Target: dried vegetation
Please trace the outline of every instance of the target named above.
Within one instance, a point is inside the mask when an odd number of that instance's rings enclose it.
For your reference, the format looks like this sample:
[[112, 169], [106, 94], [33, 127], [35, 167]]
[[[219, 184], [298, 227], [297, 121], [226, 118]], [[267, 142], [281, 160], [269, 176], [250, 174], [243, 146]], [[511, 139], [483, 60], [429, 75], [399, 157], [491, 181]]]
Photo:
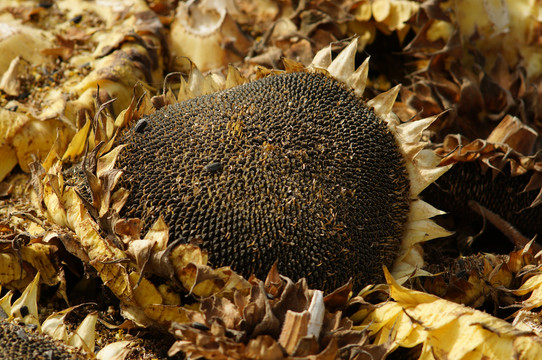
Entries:
[[[429, 359], [540, 358], [542, 353], [540, 314], [542, 306], [542, 277], [538, 242], [530, 240], [541, 231], [541, 170], [539, 131], [542, 127], [541, 8], [540, 0], [465, 1], [351, 0], [219, 1], [129, 0], [101, 2], [56, 0], [44, 2], [3, 0], [0, 11], [0, 236], [1, 331], [17, 341], [45, 341], [50, 351], [117, 359], [177, 356], [216, 358], [255, 358], [368, 359], [402, 357]], [[409, 140], [400, 146], [411, 180], [412, 214], [392, 275], [385, 269], [386, 284], [372, 284], [353, 294], [351, 282], [328, 294], [308, 287], [304, 279], [294, 282], [272, 267], [265, 279], [244, 278], [227, 267], [214, 268], [208, 265], [208, 254], [196, 244], [169, 243], [169, 227], [161, 216], [145, 228], [141, 220], [119, 216], [130, 192], [117, 185], [123, 173], [114, 167], [121, 148], [114, 143], [119, 130], [164, 106], [281, 72], [307, 71], [312, 65], [350, 86], [357, 95], [377, 96], [368, 102], [396, 136]], [[86, 195], [65, 183], [63, 166], [82, 161], [89, 189]], [[428, 219], [437, 215], [439, 224], [455, 232], [451, 237], [426, 241], [449, 233]], [[46, 335], [71, 346], [55, 345]], [[0, 353], [10, 350], [0, 341]], [[30, 328], [40, 335], [25, 335]], [[436, 180], [451, 165], [451, 171]]]

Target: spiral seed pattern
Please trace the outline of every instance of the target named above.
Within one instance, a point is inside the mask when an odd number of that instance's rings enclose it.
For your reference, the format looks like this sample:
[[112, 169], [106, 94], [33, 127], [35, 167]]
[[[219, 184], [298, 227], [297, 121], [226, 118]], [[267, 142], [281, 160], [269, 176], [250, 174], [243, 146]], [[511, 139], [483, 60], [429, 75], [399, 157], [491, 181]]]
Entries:
[[352, 278], [357, 287], [380, 278], [383, 264], [390, 266], [398, 248], [409, 209], [409, 182], [403, 159], [387, 126], [352, 92], [327, 75], [311, 73], [292, 73], [272, 76], [227, 90], [168, 106], [144, 118], [145, 126], [136, 126], [122, 134], [120, 142], [126, 145], [116, 164], [125, 171], [120, 184], [131, 191], [121, 216], [143, 218], [147, 228], [162, 214], [170, 228], [170, 240], [201, 240], [213, 266], [228, 265], [245, 276], [253, 274], [264, 278], [274, 262], [278, 261], [279, 272], [296, 279], [305, 276], [311, 286], [331, 290]]

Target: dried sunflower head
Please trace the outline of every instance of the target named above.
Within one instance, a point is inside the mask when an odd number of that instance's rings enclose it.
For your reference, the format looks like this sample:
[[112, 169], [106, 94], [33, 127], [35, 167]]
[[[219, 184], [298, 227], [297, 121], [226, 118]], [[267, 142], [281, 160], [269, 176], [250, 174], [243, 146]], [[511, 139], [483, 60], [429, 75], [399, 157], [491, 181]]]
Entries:
[[[352, 278], [357, 288], [380, 279], [382, 265], [390, 266], [397, 260], [396, 268], [402, 276], [407, 276], [417, 267], [421, 267], [418, 243], [448, 233], [427, 219], [440, 212], [417, 198], [418, 193], [448, 168], [435, 168], [437, 158], [419, 142], [422, 132], [434, 118], [401, 124], [391, 111], [398, 87], [364, 104], [360, 97], [366, 82], [367, 62], [354, 72], [354, 57], [357, 45], [354, 40], [332, 63], [330, 48], [319, 53], [310, 68], [287, 61], [287, 73], [279, 74], [261, 71], [262, 79], [239, 86], [233, 71], [227, 80], [219, 83], [212, 75], [204, 79], [196, 69], [180, 90], [181, 103], [162, 108], [150, 115], [141, 114], [131, 128], [123, 132], [116, 141], [117, 147], [104, 157], [103, 183], [110, 190], [100, 189], [100, 184], [89, 183], [97, 217], [105, 219], [110, 208], [122, 208], [119, 216], [142, 218], [146, 230], [162, 216], [169, 226], [170, 242], [200, 243], [209, 253], [209, 261], [214, 266], [229, 266], [246, 276], [254, 274], [262, 278], [277, 259], [280, 271], [294, 278], [306, 277], [311, 285], [331, 291]], [[118, 195], [118, 205], [106, 205], [113, 187], [119, 181], [125, 195]], [[109, 216], [109, 224], [103, 228], [114, 237], [119, 235], [114, 218]], [[232, 89], [212, 93], [226, 83]], [[123, 251], [124, 245], [117, 241], [117, 247]]]

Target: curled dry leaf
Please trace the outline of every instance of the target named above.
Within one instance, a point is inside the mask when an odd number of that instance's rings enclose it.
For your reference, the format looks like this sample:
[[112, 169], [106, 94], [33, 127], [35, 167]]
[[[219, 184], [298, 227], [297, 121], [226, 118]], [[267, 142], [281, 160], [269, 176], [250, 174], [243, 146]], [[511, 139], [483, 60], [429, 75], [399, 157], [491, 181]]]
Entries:
[[[39, 211], [33, 210], [31, 199], [27, 198], [22, 198], [15, 201], [6, 201], [0, 208], [0, 263], [0, 284], [7, 288], [21, 291], [25, 289], [39, 271], [42, 282], [50, 286], [56, 285], [62, 282], [65, 287], [65, 281], [58, 257], [61, 252], [59, 248], [60, 244], [55, 235], [55, 229]], [[21, 190], [18, 182], [21, 178], [13, 178], [10, 183], [14, 189], [12, 195], [17, 196]], [[27, 179], [26, 175], [23, 179]]]
[[[528, 174], [529, 181], [520, 189], [516, 189], [517, 193], [537, 190], [541, 188], [540, 178], [542, 169], [542, 161], [538, 154], [533, 154], [538, 136], [537, 132], [523, 123], [516, 117], [506, 115], [500, 123], [488, 136], [486, 140], [478, 139], [471, 142], [461, 135], [447, 135], [442, 144], [436, 148], [436, 153], [442, 156], [441, 165], [470, 162], [479, 162], [482, 168], [482, 172], [491, 171], [493, 178], [503, 172], [510, 176], [515, 177]], [[534, 207], [542, 201], [542, 192], [540, 192], [529, 206]], [[506, 165], [510, 166], [505, 171]]]
[[230, 13], [238, 11], [232, 1], [217, 1], [209, 0], [198, 2], [192, 1], [178, 4], [175, 19], [172, 24], [169, 39], [169, 45], [171, 49], [173, 59], [185, 57], [196, 64], [201, 71], [206, 71], [220, 68], [243, 58], [252, 42], [243, 32]]
[[514, 294], [518, 296], [524, 296], [530, 294], [528, 298], [524, 299], [520, 304], [522, 310], [526, 310], [528, 311], [540, 307], [542, 304], [542, 277], [539, 271], [536, 268], [536, 271], [533, 271], [533, 276], [528, 277], [518, 289], [513, 291]]
[[349, 30], [361, 37], [360, 43], [362, 47], [373, 42], [376, 35], [376, 31], [380, 31], [386, 34], [396, 33], [401, 44], [412, 27], [407, 21], [418, 12], [420, 4], [416, 1], [402, 0], [398, 1], [388, 0], [383, 0], [369, 1], [365, 0], [352, 3], [351, 12], [354, 19], [348, 23]]
[[23, 73], [28, 70], [28, 62], [19, 55], [11, 62], [9, 68], [3, 74], [0, 81], [0, 89], [6, 94], [12, 96], [17, 96], [21, 94], [21, 81], [19, 77]]
[[[458, 132], [471, 139], [485, 139], [490, 131], [507, 115], [515, 116], [529, 126], [535, 126], [538, 130], [541, 123], [540, 72], [530, 65], [530, 58], [539, 59], [542, 54], [535, 40], [529, 35], [540, 30], [540, 20], [531, 15], [536, 2], [526, 1], [503, 1], [497, 2], [477, 1], [474, 8], [464, 1], [440, 1], [429, 1], [422, 5], [416, 24], [420, 29], [413, 40], [404, 50], [419, 59], [418, 70], [409, 89], [404, 89], [403, 98], [413, 109], [413, 115], [430, 116], [446, 109], [450, 110], [433, 128], [438, 139], [442, 139], [446, 134]], [[490, 15], [501, 12], [503, 27], [496, 30], [495, 18]]]
[[348, 358], [354, 359], [362, 353], [368, 356], [382, 357], [387, 352], [387, 346], [369, 346], [367, 332], [353, 329], [351, 321], [342, 315], [342, 311], [347, 305], [351, 288], [351, 284], [340, 289], [323, 298], [321, 291], [308, 289], [304, 280], [293, 283], [290, 279], [279, 276], [275, 265], [271, 270], [265, 282], [252, 278], [249, 291], [235, 290], [230, 297], [221, 297], [216, 295], [203, 299], [200, 307], [201, 312], [189, 312], [189, 322], [182, 324], [174, 323], [171, 329], [178, 339], [169, 351], [169, 356], [182, 351], [190, 357], [202, 357], [219, 359], [236, 358], [259, 358], [280, 359], [306, 357], [317, 359]]
[[[95, 327], [98, 316], [96, 312], [92, 312], [87, 315], [75, 330], [71, 331], [65, 322], [66, 316], [78, 306], [68, 308], [50, 315], [40, 324], [38, 312], [38, 297], [41, 274], [37, 273], [33, 280], [24, 290], [18, 299], [11, 303], [13, 292], [8, 292], [0, 301], [0, 308], [8, 320], [0, 319], [0, 357], [5, 358], [25, 358], [35, 356], [37, 352], [50, 353], [52, 357], [62, 359], [81, 359], [96, 355], [101, 358], [103, 349], [95, 355]], [[116, 350], [117, 359], [122, 360], [127, 353], [126, 348], [131, 344], [130, 340], [108, 344]], [[34, 333], [26, 334], [31, 328], [35, 329]]]
[[538, 274], [537, 267], [540, 260], [534, 256], [529, 243], [528, 247], [512, 252], [507, 255], [481, 254], [455, 259], [448, 263], [429, 265], [428, 270], [436, 275], [428, 277], [422, 277], [413, 282], [413, 287], [438, 296], [444, 299], [476, 308], [484, 306], [490, 309], [492, 303], [495, 316], [499, 308], [504, 308], [517, 305], [521, 299], [513, 294], [514, 290], [521, 287], [532, 276]]
[[530, 311], [524, 310], [520, 310], [517, 315], [514, 319], [513, 325], [517, 328], [521, 330], [527, 331], [531, 331], [540, 337], [542, 334], [542, 327], [540, 322], [540, 318], [539, 314]]
[[391, 341], [391, 348], [404, 347], [410, 348], [418, 345], [422, 346], [420, 359], [431, 359], [443, 357], [450, 359], [478, 359], [487, 358], [504, 359], [517, 358], [534, 359], [542, 356], [542, 341], [534, 333], [519, 330], [507, 322], [466, 306], [456, 304], [429, 294], [407, 289], [397, 284], [386, 269], [386, 276], [390, 289], [390, 295], [394, 300], [380, 305], [363, 320], [362, 328], [369, 330], [375, 336], [375, 344], [382, 344]]

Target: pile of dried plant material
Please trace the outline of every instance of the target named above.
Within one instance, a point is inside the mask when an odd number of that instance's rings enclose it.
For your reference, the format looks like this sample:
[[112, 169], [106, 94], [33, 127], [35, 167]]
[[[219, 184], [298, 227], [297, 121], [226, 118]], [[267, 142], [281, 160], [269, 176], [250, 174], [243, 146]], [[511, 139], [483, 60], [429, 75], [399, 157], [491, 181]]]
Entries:
[[[9, 347], [0, 340], [0, 354], [7, 357], [32, 358], [17, 344], [40, 343], [50, 357], [114, 359], [189, 358], [240, 359], [337, 359], [419, 358], [424, 359], [536, 359], [542, 357], [540, 313], [542, 302], [541, 246], [535, 237], [542, 232], [540, 133], [542, 126], [542, 47], [540, 43], [542, 7], [540, 0], [467, 1], [351, 0], [275, 0], [185, 1], [169, 0], [45, 1], [6, 0], [0, 4], [0, 331], [11, 339]], [[161, 217], [143, 232], [142, 219], [123, 219], [118, 214], [130, 193], [115, 187], [123, 173], [114, 167], [120, 148], [114, 145], [119, 131], [161, 107], [284, 71], [305, 71], [311, 67], [330, 74], [369, 99], [367, 103], [400, 135], [411, 142], [401, 148], [419, 181], [413, 183], [414, 215], [408, 233], [412, 241], [401, 250], [393, 270], [382, 269], [386, 282], [372, 284], [354, 293], [351, 282], [328, 294], [309, 287], [304, 279], [294, 281], [281, 275], [274, 265], [265, 279], [242, 277], [228, 267], [209, 267], [208, 254], [195, 243], [168, 243], [168, 226]], [[68, 165], [82, 163], [90, 194], [82, 194], [64, 179]]]

